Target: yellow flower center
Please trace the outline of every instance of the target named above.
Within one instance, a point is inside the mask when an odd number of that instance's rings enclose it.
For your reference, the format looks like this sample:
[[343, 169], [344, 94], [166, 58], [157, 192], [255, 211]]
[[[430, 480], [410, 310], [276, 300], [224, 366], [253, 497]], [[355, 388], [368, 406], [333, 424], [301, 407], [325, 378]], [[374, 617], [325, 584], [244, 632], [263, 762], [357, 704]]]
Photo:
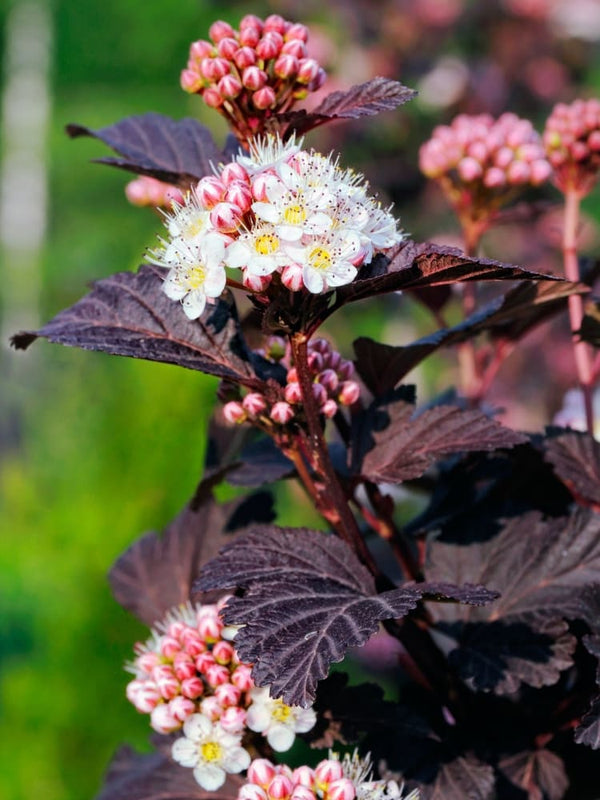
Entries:
[[197, 289], [202, 287], [205, 281], [206, 274], [205, 270], [202, 266], [198, 265], [191, 269], [188, 273], [187, 278], [188, 285], [191, 290]]
[[185, 235], [190, 238], [192, 238], [202, 233], [205, 228], [205, 222], [200, 216], [195, 219], [191, 218], [193, 219], [185, 226]]
[[221, 745], [215, 742], [207, 742], [201, 745], [201, 754], [204, 761], [211, 762], [220, 761], [222, 758], [222, 749]]
[[326, 270], [332, 265], [332, 256], [330, 252], [324, 248], [317, 246], [310, 251], [308, 258], [311, 265], [314, 269], [321, 270]]
[[269, 255], [276, 252], [279, 248], [279, 239], [274, 233], [266, 233], [257, 237], [255, 244], [255, 249], [259, 255]]
[[272, 712], [272, 718], [278, 722], [287, 722], [292, 714], [292, 708], [282, 702], [279, 702]]
[[284, 219], [287, 224], [293, 225], [297, 225], [305, 221], [306, 217], [306, 213], [304, 209], [299, 204], [294, 206], [288, 206], [285, 210], [284, 215]]

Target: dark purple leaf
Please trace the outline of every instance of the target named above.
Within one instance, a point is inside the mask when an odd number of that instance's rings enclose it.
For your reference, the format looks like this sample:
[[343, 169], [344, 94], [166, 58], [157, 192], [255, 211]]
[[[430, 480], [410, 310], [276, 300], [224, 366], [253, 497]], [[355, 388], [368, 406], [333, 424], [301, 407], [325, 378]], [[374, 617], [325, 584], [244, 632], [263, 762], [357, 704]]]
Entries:
[[600, 693], [593, 698], [589, 708], [582, 718], [580, 725], [576, 728], [574, 736], [577, 743], [586, 745], [595, 750], [600, 749]]
[[586, 309], [579, 332], [581, 339], [597, 348], [600, 347], [600, 303], [596, 302], [588, 305]]
[[353, 119], [365, 116], [370, 116], [394, 109], [415, 97], [417, 92], [404, 86], [399, 82], [383, 77], [377, 77], [362, 84], [353, 86], [348, 90], [336, 91], [327, 96], [318, 107], [311, 112], [299, 111], [277, 116], [273, 120], [275, 125], [280, 126], [282, 122], [287, 123], [284, 136], [288, 137], [293, 133], [302, 134], [322, 124], [338, 119]]
[[[374, 481], [400, 482], [421, 476], [434, 462], [444, 456], [457, 452], [490, 450], [511, 447], [527, 441], [526, 437], [503, 426], [477, 410], [462, 410], [454, 406], [438, 406], [416, 413], [412, 405], [400, 401], [381, 408], [379, 427], [371, 433], [374, 445], [364, 457], [361, 469], [362, 476]], [[383, 418], [387, 414], [387, 423]]]
[[257, 487], [267, 484], [271, 484], [281, 479], [289, 477], [295, 473], [295, 468], [292, 462], [286, 458], [270, 437], [264, 437], [249, 444], [240, 454], [240, 461], [227, 477], [230, 484], [238, 486]]
[[499, 768], [512, 784], [524, 790], [527, 794], [528, 800], [562, 800], [569, 786], [569, 782], [562, 759], [554, 753], [546, 749], [541, 749], [529, 752], [524, 752], [504, 758], [499, 764]]
[[236, 503], [220, 506], [211, 499], [207, 499], [194, 510], [188, 507], [170, 524], [162, 535], [152, 532], [147, 533], [132, 544], [117, 560], [109, 572], [109, 580], [114, 596], [120, 604], [149, 626], [161, 619], [169, 609], [189, 601], [191, 588], [203, 565], [217, 554], [220, 547], [233, 538], [226, 531], [232, 527], [228, 524], [240, 503]]
[[526, 281], [511, 289], [504, 297], [499, 297], [454, 327], [436, 331], [417, 341], [405, 346], [396, 347], [379, 343], [367, 338], [359, 338], [354, 343], [357, 370], [367, 386], [377, 396], [395, 387], [409, 372], [427, 356], [441, 347], [459, 344], [485, 332], [493, 338], [508, 340], [518, 339], [530, 330], [556, 313], [566, 308], [568, 295], [589, 291], [587, 287], [567, 282], [543, 281], [537, 283]]
[[207, 175], [212, 174], [212, 166], [223, 160], [223, 154], [216, 145], [208, 128], [191, 118], [176, 121], [163, 115], [153, 112], [126, 118], [110, 126], [95, 130], [76, 124], [69, 124], [66, 129], [70, 137], [89, 136], [99, 139], [119, 154], [122, 158], [103, 158], [98, 161], [136, 173], [150, 176], [166, 182], [185, 187]]
[[495, 800], [495, 779], [492, 767], [482, 763], [471, 756], [459, 758], [441, 767], [434, 785], [430, 792], [424, 791], [422, 800], [475, 800]]
[[377, 594], [373, 577], [344, 542], [330, 535], [315, 531], [259, 526], [222, 549], [219, 557], [206, 565], [196, 586], [201, 590], [242, 588], [243, 596], [229, 599], [223, 615], [227, 624], [242, 625], [236, 637], [236, 646], [242, 660], [254, 664], [253, 675], [258, 685], [270, 685], [273, 697], [282, 696], [286, 703], [307, 706], [313, 701], [318, 681], [325, 677], [331, 663], [341, 660], [350, 647], [361, 646], [377, 630], [380, 620], [405, 616], [429, 592], [437, 599], [465, 598], [474, 602], [489, 602], [494, 596], [480, 587], [440, 586], [436, 584], [411, 584]]
[[217, 792], [209, 792], [202, 789], [194, 778], [192, 770], [175, 763], [166, 755], [161, 752], [155, 752], [148, 754], [139, 754], [125, 745], [116, 754], [107, 773], [104, 786], [95, 800], [235, 800], [243, 779], [236, 775], [228, 775], [225, 783]]
[[554, 471], [570, 490], [576, 499], [584, 504], [588, 504], [597, 509], [600, 507], [600, 445], [593, 437], [586, 433], [570, 431], [546, 440], [545, 449], [545, 459], [554, 466]]
[[97, 282], [90, 293], [68, 309], [64, 310], [38, 331], [19, 333], [11, 339], [16, 349], [25, 349], [38, 337], [45, 337], [51, 342], [119, 355], [175, 364], [255, 387], [263, 386], [254, 374], [253, 357], [242, 337], [233, 301], [226, 294], [213, 306], [208, 306], [201, 318], [193, 321], [188, 319], [179, 305], [168, 298], [161, 289], [166, 270], [142, 264], [137, 273], [123, 272]]

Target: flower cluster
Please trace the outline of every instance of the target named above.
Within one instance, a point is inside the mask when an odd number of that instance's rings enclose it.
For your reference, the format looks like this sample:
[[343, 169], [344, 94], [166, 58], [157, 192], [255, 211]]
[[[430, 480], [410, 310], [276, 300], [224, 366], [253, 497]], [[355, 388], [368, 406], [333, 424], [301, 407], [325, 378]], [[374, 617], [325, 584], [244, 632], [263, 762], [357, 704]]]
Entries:
[[209, 28], [209, 41], [201, 40], [192, 43], [186, 69], [181, 72], [181, 85], [186, 92], [200, 94], [207, 105], [218, 110], [227, 118], [233, 129], [244, 140], [262, 130], [262, 120], [274, 114], [289, 110], [293, 103], [319, 88], [325, 79], [325, 73], [316, 60], [307, 55], [308, 29], [303, 25], [289, 22], [274, 13], [263, 20], [254, 15], [247, 15], [240, 22], [239, 30], [235, 30], [227, 22], [217, 21]]
[[238, 794], [238, 800], [402, 800], [419, 800], [419, 794], [416, 790], [405, 796], [395, 781], [371, 780], [372, 767], [369, 756], [361, 760], [356, 752], [351, 756], [346, 754], [341, 761], [336, 754], [330, 754], [330, 758], [322, 761], [314, 768], [302, 766], [292, 770], [285, 765], [276, 765], [265, 759], [255, 759], [248, 768], [247, 781], [241, 788]]
[[[251, 392], [242, 397], [230, 400], [224, 406], [223, 412], [226, 420], [231, 423], [251, 422], [255, 425], [269, 427], [271, 422], [281, 425], [286, 425], [298, 416], [302, 402], [302, 396], [296, 368], [290, 365], [289, 351], [287, 354], [284, 341], [274, 336], [264, 353], [267, 357], [276, 351], [278, 355], [286, 353], [284, 357], [275, 359], [287, 367], [286, 383], [283, 389], [283, 398], [272, 402], [260, 392]], [[349, 406], [356, 402], [360, 395], [360, 386], [352, 377], [354, 373], [354, 366], [352, 362], [343, 358], [325, 339], [313, 339], [308, 344], [308, 363], [311, 371], [313, 393], [321, 414], [330, 419], [337, 413], [339, 406]]]
[[318, 153], [301, 149], [301, 142], [282, 142], [278, 137], [270, 136], [253, 143], [248, 155], [239, 155], [234, 161], [219, 167], [215, 175], [203, 178], [181, 204], [175, 204], [172, 212], [164, 215], [170, 239], [161, 241], [162, 248], [149, 254], [153, 263], [169, 268], [163, 290], [171, 299], [181, 301], [186, 315], [192, 320], [202, 315], [207, 299], [218, 298], [227, 283], [226, 268], [240, 269], [244, 286], [254, 292], [265, 292], [275, 274], [289, 291], [306, 291], [316, 294], [353, 281], [361, 265], [370, 262], [375, 252], [389, 248], [401, 240], [394, 217], [369, 194], [363, 176], [350, 170], [342, 170], [335, 161]]
[[497, 207], [513, 188], [528, 185], [538, 185], [548, 179], [552, 172], [552, 167], [546, 158], [541, 139], [528, 120], [522, 119], [511, 113], [504, 113], [496, 120], [486, 114], [471, 116], [463, 114], [456, 117], [449, 126], [439, 126], [434, 129], [432, 137], [420, 148], [420, 168], [426, 176], [440, 181], [451, 202], [456, 206], [459, 201]]
[[125, 188], [126, 197], [132, 205], [143, 207], [150, 207], [171, 209], [174, 202], [181, 204], [185, 201], [181, 191], [178, 187], [158, 180], [149, 176], [142, 175], [128, 183]]
[[568, 105], [561, 103], [556, 105], [547, 121], [543, 136], [548, 158], [554, 168], [556, 185], [563, 191], [574, 189], [585, 194], [592, 188], [600, 168], [600, 99], [591, 99], [586, 101], [579, 99]]

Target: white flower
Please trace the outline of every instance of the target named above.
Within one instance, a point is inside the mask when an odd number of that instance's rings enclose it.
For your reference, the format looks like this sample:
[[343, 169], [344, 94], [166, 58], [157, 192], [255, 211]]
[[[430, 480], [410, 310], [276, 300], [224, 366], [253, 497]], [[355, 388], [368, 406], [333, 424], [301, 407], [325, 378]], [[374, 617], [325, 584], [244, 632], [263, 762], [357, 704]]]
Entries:
[[272, 699], [269, 695], [269, 688], [253, 688], [249, 693], [252, 703], [247, 710], [246, 725], [253, 731], [262, 733], [266, 737], [269, 744], [276, 752], [283, 752], [289, 750], [294, 741], [296, 733], [309, 731], [316, 724], [316, 713], [312, 708], [306, 709], [295, 706], [288, 706], [280, 699]]
[[357, 274], [357, 269], [354, 263], [361, 254], [361, 237], [356, 231], [348, 230], [331, 231], [320, 236], [312, 237], [307, 245], [286, 245], [286, 250], [291, 260], [301, 266], [303, 273], [303, 282], [308, 291], [315, 294], [321, 293], [332, 287], [342, 286], [351, 282]]
[[[356, 791], [356, 800], [420, 800], [419, 790], [415, 790], [403, 798], [403, 789], [395, 780], [372, 780], [372, 765], [370, 753], [363, 758], [359, 757], [357, 749], [351, 755], [346, 753], [341, 762], [344, 777], [352, 781]], [[330, 752], [330, 757], [337, 758], [337, 754]]]
[[302, 145], [302, 139], [297, 142], [294, 135], [284, 143], [279, 137], [269, 135], [262, 138], [258, 138], [251, 143], [249, 155], [238, 155], [235, 160], [245, 168], [249, 176], [269, 169], [274, 169], [281, 164], [286, 162], [299, 151]]
[[251, 760], [247, 751], [240, 746], [241, 737], [224, 731], [218, 723], [212, 723], [204, 714], [194, 714], [185, 721], [183, 728], [184, 736], [176, 740], [172, 747], [172, 758], [183, 766], [193, 768], [194, 777], [201, 787], [207, 791], [214, 791], [222, 786], [226, 778], [226, 773], [238, 773], [248, 768]]
[[234, 268], [244, 268], [250, 275], [265, 276], [290, 263], [290, 258], [282, 248], [282, 242], [277, 230], [274, 226], [264, 223], [260, 223], [250, 230], [242, 232], [236, 240], [228, 246], [225, 258], [227, 265]]
[[226, 283], [226, 276], [223, 260], [225, 252], [225, 238], [216, 233], [207, 233], [196, 246], [188, 243], [180, 237], [175, 238], [164, 251], [150, 252], [150, 260], [157, 265], [170, 267], [162, 289], [170, 299], [181, 301], [186, 316], [190, 319], [197, 319], [203, 312], [208, 298], [216, 298], [222, 293]]
[[173, 202], [173, 212], [164, 214], [165, 219], [164, 223], [172, 239], [179, 237], [189, 244], [198, 244], [203, 236], [213, 228], [210, 221], [210, 211], [203, 208], [195, 188], [185, 196], [183, 204]]

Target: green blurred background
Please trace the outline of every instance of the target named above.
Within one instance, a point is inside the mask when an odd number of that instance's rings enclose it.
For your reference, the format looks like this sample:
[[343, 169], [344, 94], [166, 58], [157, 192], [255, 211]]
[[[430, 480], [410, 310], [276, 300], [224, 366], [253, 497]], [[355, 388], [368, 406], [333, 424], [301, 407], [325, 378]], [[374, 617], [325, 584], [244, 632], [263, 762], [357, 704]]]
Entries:
[[[435, 13], [453, 3], [420, 2], [416, 17], [410, 3], [333, 3], [326, 7], [317, 2], [219, 3], [206, 0], [102, 0], [5, 0], [0, 7], [0, 39], [3, 43], [1, 309], [0, 473], [0, 796], [17, 800], [82, 800], [94, 796], [113, 750], [123, 740], [144, 748], [148, 734], [147, 718], [137, 715], [125, 700], [122, 664], [145, 631], [112, 601], [105, 575], [113, 560], [144, 530], [163, 528], [189, 498], [201, 473], [206, 425], [217, 382], [173, 367], [119, 359], [39, 343], [23, 354], [7, 350], [9, 333], [40, 324], [80, 297], [90, 280], [135, 267], [161, 227], [154, 213], [129, 207], [123, 195], [126, 174], [89, 163], [89, 159], [107, 154], [100, 143], [83, 139], [69, 141], [62, 130], [69, 121], [100, 128], [128, 115], [152, 110], [178, 117], [197, 114], [222, 136], [220, 121], [179, 90], [178, 79], [191, 40], [204, 37], [212, 20], [222, 17], [235, 24], [244, 13], [277, 13], [319, 26], [321, 51], [348, 84], [382, 73], [410, 82], [425, 74], [442, 51], [478, 67], [489, 46], [479, 25], [457, 15], [436, 20]], [[420, 212], [416, 202], [424, 188], [415, 168], [416, 148], [435, 122], [474, 105], [467, 87], [454, 101], [418, 106], [406, 116], [385, 115], [374, 138], [364, 139], [369, 122], [347, 128], [346, 143], [376, 183], [384, 184], [391, 171], [400, 176], [395, 184], [381, 187], [401, 206], [405, 226], [417, 234], [432, 212]], [[567, 97], [574, 77], [589, 90], [600, 83], [599, 58], [590, 56], [587, 42], [566, 37], [577, 45], [560, 57], [567, 63], [567, 81], [556, 93]], [[347, 336], [376, 331], [382, 322], [357, 312], [339, 330]], [[495, 98], [495, 112], [528, 104], [529, 95], [522, 89]], [[408, 335], [418, 329], [423, 312], [407, 319]], [[367, 140], [376, 158], [367, 163], [364, 154]], [[323, 135], [326, 146], [336, 141], [336, 133]], [[551, 100], [537, 95], [538, 111]]]

